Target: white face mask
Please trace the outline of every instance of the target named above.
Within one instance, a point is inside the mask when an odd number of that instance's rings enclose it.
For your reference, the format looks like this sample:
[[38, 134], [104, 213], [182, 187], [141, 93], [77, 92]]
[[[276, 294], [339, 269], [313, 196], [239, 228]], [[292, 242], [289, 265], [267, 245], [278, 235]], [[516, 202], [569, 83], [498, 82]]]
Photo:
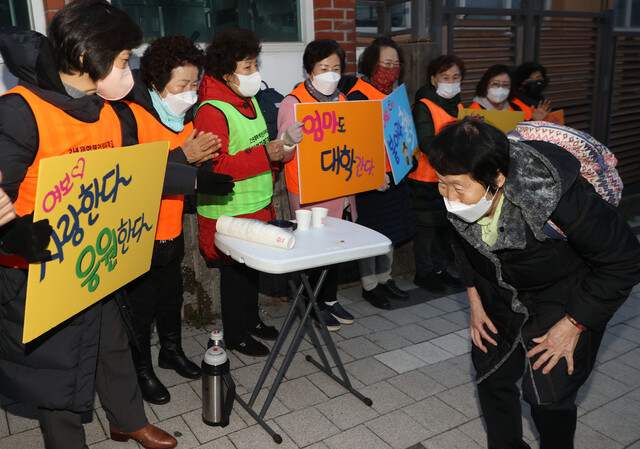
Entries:
[[436, 93], [442, 97], [446, 99], [451, 99], [459, 93], [461, 89], [461, 83], [437, 83], [437, 88]]
[[191, 91], [186, 91], [176, 94], [171, 94], [168, 90], [166, 97], [161, 100], [166, 103], [169, 108], [174, 114], [179, 116], [184, 114], [196, 103], [197, 99], [197, 92], [190, 90]]
[[450, 202], [447, 197], [443, 197], [447, 211], [457, 216], [468, 223], [473, 223], [485, 215], [490, 209], [497, 194], [497, 189], [491, 201], [486, 199], [489, 190], [489, 186], [484, 196], [475, 204], [465, 204], [461, 202]]
[[332, 72], [324, 72], [317, 75], [313, 75], [312, 84], [316, 90], [325, 95], [329, 95], [333, 94], [336, 90], [341, 77], [340, 73]]
[[506, 100], [509, 95], [510, 90], [505, 88], [489, 88], [487, 92], [487, 98], [492, 102], [497, 104], [502, 102]]
[[245, 75], [234, 73], [238, 77], [239, 84], [234, 84], [238, 89], [241, 95], [245, 97], [253, 97], [260, 89], [262, 80], [259, 70], [249, 75]]

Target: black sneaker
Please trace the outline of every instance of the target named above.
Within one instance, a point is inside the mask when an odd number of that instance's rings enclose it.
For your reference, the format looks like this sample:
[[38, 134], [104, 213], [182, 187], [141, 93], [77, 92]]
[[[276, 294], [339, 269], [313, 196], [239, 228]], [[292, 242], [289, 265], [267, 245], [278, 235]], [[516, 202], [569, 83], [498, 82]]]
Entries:
[[379, 285], [382, 289], [385, 294], [390, 297], [395, 299], [402, 300], [409, 300], [409, 293], [401, 289], [396, 285], [394, 280], [391, 279], [385, 283]]
[[446, 291], [446, 287], [435, 273], [432, 273], [425, 276], [420, 276], [416, 274], [414, 280], [414, 284], [428, 291], [435, 293], [441, 293]]
[[390, 309], [390, 302], [381, 286], [378, 284], [375, 288], [369, 291], [362, 289], [362, 297], [366, 300], [372, 305], [377, 308], [386, 309]]
[[271, 341], [276, 340], [279, 334], [278, 330], [272, 326], [268, 326], [261, 321], [257, 326], [248, 330], [249, 333], [254, 336], [264, 340], [269, 340]]
[[352, 324], [354, 321], [354, 316], [345, 310], [339, 303], [340, 302], [336, 302], [332, 305], [326, 305], [326, 310], [329, 310], [330, 314], [341, 324]]
[[435, 274], [442, 284], [452, 287], [457, 288], [462, 288], [463, 286], [462, 282], [457, 278], [453, 276], [445, 270], [443, 270]]
[[268, 355], [270, 351], [269, 348], [260, 342], [254, 339], [250, 336], [247, 336], [245, 340], [237, 343], [233, 343], [230, 341], [226, 343], [227, 349], [236, 351], [249, 356], [256, 357], [263, 357]]
[[[328, 308], [320, 310], [320, 313], [324, 322], [326, 326], [328, 331], [334, 332], [340, 330], [341, 326], [340, 322], [331, 313]], [[316, 322], [320, 321], [312, 308], [311, 316]]]

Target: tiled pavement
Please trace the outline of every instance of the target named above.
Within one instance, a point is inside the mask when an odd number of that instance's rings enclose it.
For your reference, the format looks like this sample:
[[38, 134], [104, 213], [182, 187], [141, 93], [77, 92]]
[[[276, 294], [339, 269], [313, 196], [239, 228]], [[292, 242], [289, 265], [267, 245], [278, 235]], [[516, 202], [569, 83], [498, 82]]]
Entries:
[[[201, 420], [201, 382], [185, 380], [172, 372], [157, 368], [157, 374], [170, 390], [173, 399], [166, 406], [146, 405], [148, 419], [177, 437], [180, 449], [201, 448], [205, 449], [262, 448], [363, 449], [393, 448], [404, 449], [485, 448], [485, 433], [476, 396], [469, 354], [471, 344], [467, 327], [469, 311], [464, 292], [434, 299], [406, 280], [398, 279], [399, 286], [412, 291], [411, 305], [386, 311], [374, 308], [361, 299], [359, 287], [340, 290], [340, 302], [357, 317], [356, 322], [332, 334], [351, 381], [358, 390], [374, 401], [371, 407], [365, 405], [303, 358], [315, 352], [308, 342], [303, 342], [266, 416], [267, 421], [285, 440], [277, 446], [265, 431], [236, 403], [229, 426], [224, 428], [208, 427]], [[611, 321], [593, 374], [578, 398], [579, 414], [576, 447], [582, 449], [640, 448], [640, 285]], [[33, 409], [0, 397], [0, 449], [27, 449], [44, 447]], [[230, 359], [239, 394], [246, 399], [265, 361], [231, 353]], [[107, 439], [108, 425], [103, 411], [97, 401], [93, 421], [85, 426], [90, 449], [121, 449], [138, 447], [135, 442], [117, 443]], [[206, 330], [184, 327], [185, 352], [197, 363], [201, 362], [211, 328]], [[289, 305], [263, 307], [265, 322], [280, 326]], [[523, 403], [525, 436], [533, 448], [539, 448], [527, 405]], [[258, 404], [267, 396], [264, 391], [258, 398]]]

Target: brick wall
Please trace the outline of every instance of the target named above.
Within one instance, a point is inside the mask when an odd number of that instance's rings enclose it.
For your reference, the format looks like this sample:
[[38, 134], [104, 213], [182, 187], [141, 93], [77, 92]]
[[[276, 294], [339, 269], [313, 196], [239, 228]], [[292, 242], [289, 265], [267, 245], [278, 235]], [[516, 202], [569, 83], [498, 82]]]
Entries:
[[71, 0], [43, 0], [46, 22], [48, 24], [57, 11], [62, 8], [66, 4]]
[[356, 32], [355, 14], [356, 0], [313, 0], [314, 10], [314, 16], [315, 38], [318, 39], [328, 38], [336, 40], [341, 46], [345, 50], [347, 59], [346, 73], [354, 74], [356, 70], [356, 62], [355, 58], [356, 50]]

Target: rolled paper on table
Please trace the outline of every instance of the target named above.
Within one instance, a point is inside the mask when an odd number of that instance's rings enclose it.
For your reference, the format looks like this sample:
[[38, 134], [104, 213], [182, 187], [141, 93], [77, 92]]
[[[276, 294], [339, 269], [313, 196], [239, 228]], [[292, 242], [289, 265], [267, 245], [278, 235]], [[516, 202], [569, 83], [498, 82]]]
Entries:
[[217, 221], [216, 230], [222, 234], [265, 245], [285, 249], [293, 249], [295, 242], [295, 237], [292, 233], [280, 228], [258, 220], [225, 216], [221, 216]]

